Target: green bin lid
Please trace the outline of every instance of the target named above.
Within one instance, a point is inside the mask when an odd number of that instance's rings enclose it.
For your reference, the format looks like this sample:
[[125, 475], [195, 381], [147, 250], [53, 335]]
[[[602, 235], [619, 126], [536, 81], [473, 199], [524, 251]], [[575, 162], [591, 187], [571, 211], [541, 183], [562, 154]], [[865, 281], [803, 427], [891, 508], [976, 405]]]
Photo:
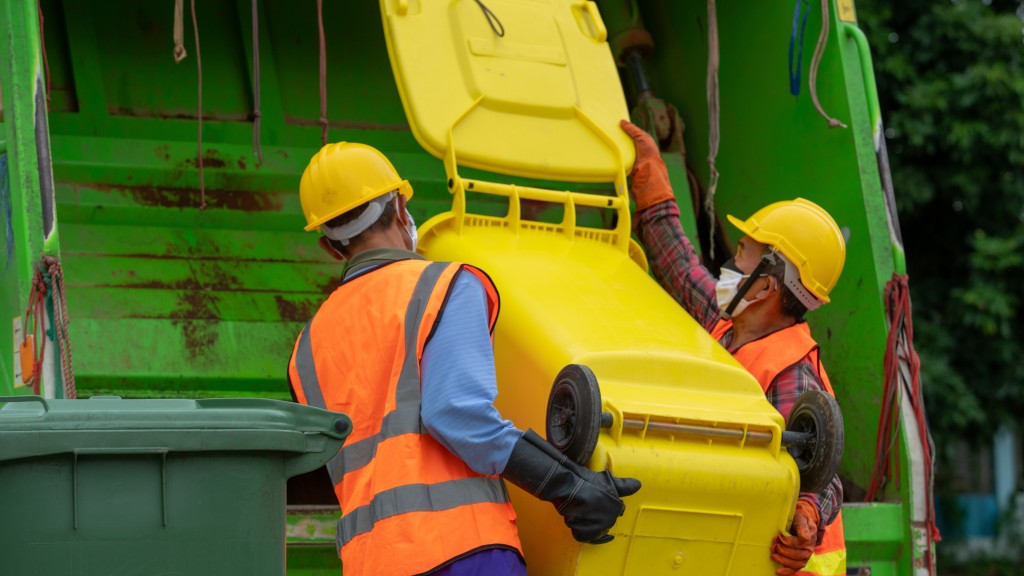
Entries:
[[277, 451], [303, 453], [335, 453], [352, 429], [350, 418], [343, 414], [303, 405], [267, 399], [123, 399], [116, 397], [97, 397], [86, 400], [46, 400], [37, 396], [0, 397], [0, 461], [63, 453], [137, 453], [143, 451]]

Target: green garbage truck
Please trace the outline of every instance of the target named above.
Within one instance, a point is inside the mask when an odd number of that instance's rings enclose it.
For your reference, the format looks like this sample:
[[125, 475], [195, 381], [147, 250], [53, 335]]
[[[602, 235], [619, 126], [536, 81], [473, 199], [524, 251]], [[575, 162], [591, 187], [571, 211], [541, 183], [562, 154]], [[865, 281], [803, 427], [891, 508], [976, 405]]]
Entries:
[[[727, 225], [724, 214], [746, 216], [770, 202], [803, 196], [833, 214], [847, 240], [846, 264], [830, 304], [807, 316], [843, 412], [846, 442], [838, 472], [845, 488], [846, 575], [935, 575], [931, 449], [912, 339], [906, 270], [870, 53], [851, 0], [792, 3], [640, 0], [456, 0], [439, 9], [422, 0], [363, 2], [259, 0], [177, 0], [157, 3], [120, 0], [8, 0], [0, 5], [0, 308], [0, 396], [36, 396], [54, 400], [108, 396], [142, 400], [236, 398], [291, 399], [285, 371], [298, 332], [340, 282], [342, 269], [305, 233], [297, 182], [310, 157], [326, 142], [359, 141], [383, 151], [416, 192], [410, 208], [418, 223], [473, 213], [505, 222], [536, 221], [578, 244], [605, 237], [643, 271], [646, 255], [629, 236], [625, 183], [633, 153], [601, 118], [627, 117], [657, 137], [687, 232], [712, 271], [727, 260], [740, 232]], [[322, 469], [288, 480], [285, 521], [288, 575], [339, 573], [335, 541], [338, 505]], [[574, 125], [552, 137], [563, 172], [536, 170], [519, 158], [535, 151], [528, 138], [535, 118]], [[426, 95], [436, 102], [522, 112], [522, 123], [489, 124], [460, 112], [446, 130], [436, 130], [434, 108], [419, 106]], [[570, 266], [574, 286], [597, 290], [615, 276]], [[460, 195], [468, 181], [494, 183], [500, 194]], [[579, 158], [604, 155], [619, 167], [604, 175]], [[500, 397], [516, 396], [502, 381], [507, 354], [498, 338]], [[662, 309], [640, 303], [629, 310], [639, 318]], [[458, 258], [462, 249], [448, 237], [441, 253]], [[712, 365], [731, 361], [717, 347], [706, 355]], [[473, 72], [450, 81], [443, 73], [451, 67]], [[597, 107], [583, 108], [574, 98], [585, 93]], [[593, 135], [559, 147], [583, 129]], [[548, 267], [569, 249], [558, 243]], [[516, 287], [498, 284], [504, 298], [512, 298]], [[603, 196], [614, 209], [602, 210], [592, 199]], [[544, 318], [530, 318], [534, 330], [545, 331]], [[631, 565], [624, 573], [659, 573]], [[428, 28], [434, 40], [409, 35]], [[546, 398], [555, 373], [540, 385]], [[551, 354], [524, 346], [522, 355]], [[467, 141], [486, 152], [465, 153]], [[588, 323], [602, 310], [587, 308]]]

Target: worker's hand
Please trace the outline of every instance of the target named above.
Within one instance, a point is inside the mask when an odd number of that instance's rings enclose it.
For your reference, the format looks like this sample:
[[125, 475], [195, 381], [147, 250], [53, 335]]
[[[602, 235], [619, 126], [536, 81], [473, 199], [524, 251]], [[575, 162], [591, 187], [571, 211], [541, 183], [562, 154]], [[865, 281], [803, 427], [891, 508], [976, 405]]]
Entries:
[[614, 538], [607, 533], [624, 511], [626, 506], [620, 498], [636, 493], [641, 487], [640, 481], [633, 478], [621, 478], [613, 476], [609, 471], [595, 472], [578, 466], [576, 485], [568, 496], [561, 502], [555, 502], [556, 507], [577, 541], [595, 544], [610, 542]]
[[632, 180], [631, 191], [634, 197], [638, 211], [643, 210], [653, 205], [669, 200], [675, 199], [668, 176], [666, 165], [662, 159], [658, 145], [646, 131], [623, 119], [619, 125], [633, 140], [636, 151], [636, 157], [633, 169], [630, 175]]
[[771, 547], [771, 560], [783, 566], [776, 571], [776, 576], [792, 576], [802, 569], [807, 563], [813, 553], [816, 543], [817, 527], [820, 519], [817, 507], [808, 500], [801, 499], [797, 501], [796, 509], [789, 536], [780, 535], [776, 536]]
[[516, 444], [502, 473], [502, 477], [537, 497], [552, 503], [577, 541], [593, 544], [603, 544], [614, 539], [608, 532], [626, 509], [621, 498], [636, 493], [642, 485], [638, 479], [614, 477], [609, 471], [595, 472], [570, 460], [532, 430], [528, 430]]

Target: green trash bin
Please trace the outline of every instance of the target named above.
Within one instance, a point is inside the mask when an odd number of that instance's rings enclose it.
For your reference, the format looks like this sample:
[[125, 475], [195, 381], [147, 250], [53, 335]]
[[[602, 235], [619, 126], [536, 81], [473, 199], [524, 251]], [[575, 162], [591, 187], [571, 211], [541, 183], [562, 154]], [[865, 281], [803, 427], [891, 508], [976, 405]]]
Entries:
[[351, 420], [342, 414], [296, 404], [263, 399], [129, 400], [108, 397], [85, 400], [44, 400], [38, 397], [0, 398], [0, 482], [0, 573], [4, 576], [101, 576], [111, 575], [180, 576], [281, 575], [285, 574], [286, 479], [320, 467], [336, 454], [351, 429]]

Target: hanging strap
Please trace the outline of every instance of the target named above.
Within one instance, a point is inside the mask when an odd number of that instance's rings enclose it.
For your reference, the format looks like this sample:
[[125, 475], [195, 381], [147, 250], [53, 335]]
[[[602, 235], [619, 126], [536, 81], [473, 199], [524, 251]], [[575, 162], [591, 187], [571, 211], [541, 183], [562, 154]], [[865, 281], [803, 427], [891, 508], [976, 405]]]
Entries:
[[258, 0], [252, 0], [252, 43], [253, 65], [253, 95], [254, 99], [253, 110], [253, 151], [257, 159], [258, 164], [262, 164], [261, 135], [260, 71], [259, 42]]
[[62, 369], [65, 399], [75, 399], [77, 395], [72, 359], [69, 331], [68, 327], [70, 320], [67, 310], [64, 276], [60, 263], [55, 257], [44, 255], [41, 260], [41, 265], [45, 266], [45, 270], [51, 281], [51, 292], [55, 317], [56, 337]]
[[195, 0], [191, 0], [191, 12], [194, 30], [194, 36], [196, 53], [197, 71], [198, 76], [197, 107], [198, 126], [197, 129], [197, 165], [199, 174], [200, 188], [200, 210], [206, 210], [205, 192], [202, 137], [203, 118], [202, 103], [202, 71], [200, 45], [199, 33], [195, 7]]
[[718, 79], [719, 63], [719, 48], [716, 0], [708, 0], [708, 44], [707, 83], [707, 95], [709, 130], [709, 152], [708, 156], [709, 182], [705, 199], [705, 208], [709, 221], [709, 258], [714, 259], [715, 245], [714, 238], [716, 227], [715, 206], [714, 201], [719, 175], [716, 165], [716, 159], [719, 149], [720, 134], [719, 127], [720, 110], [719, 105], [719, 83]]
[[187, 55], [184, 43], [183, 18], [183, 0], [175, 0], [174, 9], [173, 34], [173, 40], [174, 44], [173, 55], [176, 63], [180, 63]]
[[322, 145], [326, 145], [328, 141], [327, 97], [326, 76], [326, 48], [323, 15], [323, 0], [317, 0], [317, 9], [319, 40], [319, 51], [320, 59], [319, 78], [320, 100], [320, 115], [319, 122], [321, 126], [321, 135]]
[[31, 352], [31, 366], [27, 368], [23, 364], [27, 356], [22, 356], [23, 363], [22, 370], [25, 383], [31, 387], [35, 395], [41, 395], [41, 385], [42, 363], [46, 347], [45, 318], [45, 302], [46, 286], [41, 274], [41, 270], [37, 268], [34, 274], [30, 290], [27, 308], [24, 314], [25, 320], [25, 337], [21, 345], [23, 349], [28, 346]]
[[817, 93], [816, 85], [818, 69], [827, 44], [830, 23], [829, 18], [829, 0], [821, 0], [822, 22], [821, 30], [813, 57], [809, 74], [809, 81], [812, 100], [816, 109], [821, 116], [826, 119], [830, 128], [848, 128], [845, 124], [827, 114], [820, 103]]
[[482, 0], [476, 0], [476, 2], [479, 6], [493, 31], [498, 37], [504, 37], [505, 33], [504, 27], [499, 18], [484, 4]]
[[[41, 394], [42, 364], [45, 354], [47, 338], [45, 320], [46, 316], [46, 295], [50, 296], [52, 302], [54, 335], [63, 380], [64, 398], [74, 400], [77, 396], [68, 326], [70, 321], [67, 309], [64, 276], [59, 260], [52, 256], [43, 255], [34, 272], [27, 308], [24, 315], [26, 319], [26, 334], [32, 334], [32, 345], [39, 348], [32, 350], [31, 378], [28, 382], [36, 395]], [[29, 320], [32, 327], [29, 332]], [[25, 341], [29, 342], [27, 335]]]
[[[934, 446], [929, 432], [920, 379], [920, 360], [913, 344], [913, 332], [912, 311], [908, 276], [894, 273], [885, 290], [886, 315], [889, 321], [889, 331], [884, 358], [884, 380], [881, 410], [877, 432], [875, 466], [865, 499], [868, 503], [874, 501], [889, 480], [894, 480], [898, 487], [900, 477], [898, 449], [900, 422], [900, 394], [906, 394], [911, 407], [921, 444], [926, 505], [925, 516], [929, 539], [936, 542], [941, 540], [934, 508]], [[926, 554], [924, 560], [930, 574], [934, 574], [931, 554]]]

